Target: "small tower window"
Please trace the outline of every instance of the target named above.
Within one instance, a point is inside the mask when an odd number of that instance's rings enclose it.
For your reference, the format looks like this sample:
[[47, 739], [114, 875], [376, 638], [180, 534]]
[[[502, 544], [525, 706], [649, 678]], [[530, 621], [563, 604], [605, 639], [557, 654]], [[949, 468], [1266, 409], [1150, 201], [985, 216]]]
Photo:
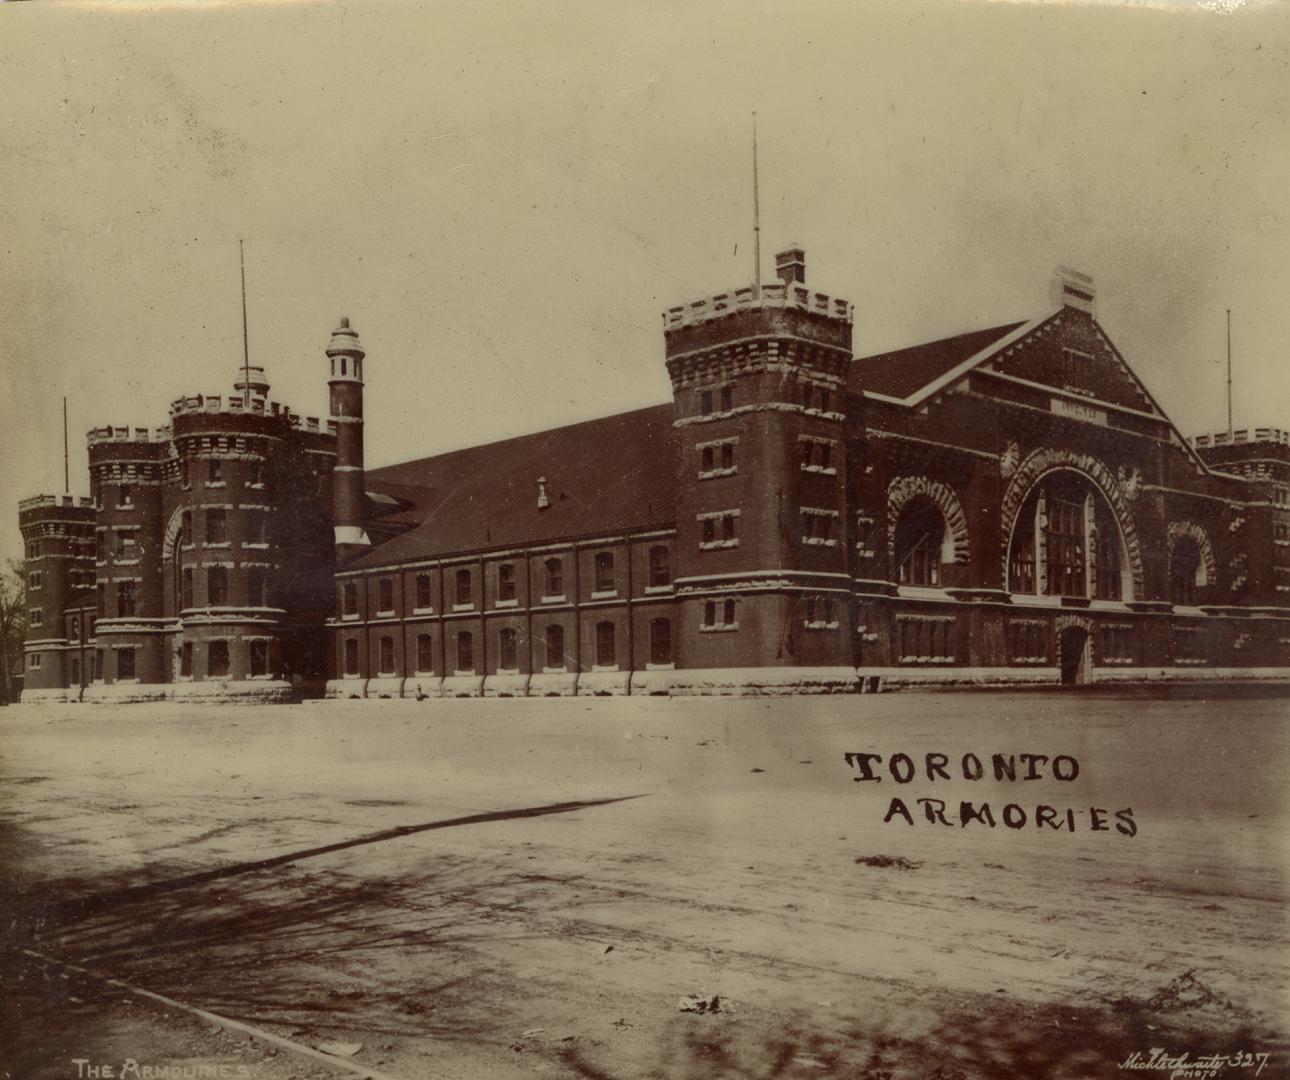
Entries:
[[219, 484], [223, 483], [223, 463], [221, 459], [212, 458], [208, 459], [207, 480], [208, 484]]
[[208, 643], [208, 676], [215, 677], [226, 677], [229, 673], [229, 642], [225, 640], [213, 640]]
[[729, 385], [724, 385], [720, 391], [720, 404], [721, 410], [727, 412], [733, 409], [733, 387]]
[[207, 599], [208, 605], [214, 606], [226, 604], [228, 595], [228, 573], [227, 568], [220, 566], [213, 566], [207, 569]]
[[179, 469], [181, 485], [184, 489], [190, 488], [191, 484], [189, 461], [185, 458], [180, 460], [179, 465]]

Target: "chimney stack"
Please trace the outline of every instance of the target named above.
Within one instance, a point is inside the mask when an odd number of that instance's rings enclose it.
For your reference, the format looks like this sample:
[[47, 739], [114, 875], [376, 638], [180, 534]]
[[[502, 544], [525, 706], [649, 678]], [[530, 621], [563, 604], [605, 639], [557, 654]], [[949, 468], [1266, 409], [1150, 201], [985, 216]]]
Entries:
[[795, 244], [790, 246], [776, 255], [776, 274], [786, 286], [796, 283], [805, 284], [805, 256], [804, 249]]

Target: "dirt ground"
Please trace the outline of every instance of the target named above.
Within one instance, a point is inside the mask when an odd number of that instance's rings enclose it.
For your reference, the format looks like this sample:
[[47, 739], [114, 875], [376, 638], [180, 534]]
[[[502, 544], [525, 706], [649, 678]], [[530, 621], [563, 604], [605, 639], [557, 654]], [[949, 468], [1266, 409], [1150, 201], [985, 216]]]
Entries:
[[[355, 1051], [343, 1060], [404, 1080], [477, 1077], [698, 1078], [850, 1077], [867, 1080], [1034, 1080], [1172, 1074], [1121, 1068], [1134, 1055], [1268, 1054], [1267, 1059], [1226, 1058], [1213, 1076], [1290, 1076], [1287, 884], [1289, 697], [1254, 691], [1215, 698], [1196, 690], [1187, 695], [978, 693], [745, 700], [606, 699], [323, 703], [247, 709], [164, 706], [0, 708], [0, 848], [3, 854], [5, 986], [0, 1024], [0, 1077], [81, 1080], [89, 1064], [150, 1066], [270, 1080], [342, 1075], [58, 966], [62, 960], [306, 1044]], [[1038, 779], [993, 779], [991, 754], [1074, 758], [1079, 775], [1061, 781], [1043, 761]], [[877, 781], [860, 782], [847, 753], [882, 754]], [[960, 822], [962, 801], [989, 804], [996, 823]], [[898, 784], [888, 763], [905, 753], [918, 775]], [[965, 779], [963, 754], [979, 757], [985, 777]], [[927, 771], [927, 754], [943, 754], [950, 779]], [[889, 808], [897, 795], [914, 823]]]

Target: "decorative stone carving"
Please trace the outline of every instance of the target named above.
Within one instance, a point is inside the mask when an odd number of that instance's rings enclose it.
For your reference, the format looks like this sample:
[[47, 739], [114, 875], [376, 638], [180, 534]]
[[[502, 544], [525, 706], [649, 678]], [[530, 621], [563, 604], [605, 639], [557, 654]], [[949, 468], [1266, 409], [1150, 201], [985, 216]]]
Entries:
[[1122, 465], [1118, 468], [1117, 481], [1126, 498], [1131, 501], [1135, 501], [1139, 495], [1143, 481], [1141, 470], [1136, 465], [1129, 469]]
[[907, 475], [895, 478], [888, 486], [887, 517], [889, 550], [894, 550], [895, 531], [899, 517], [909, 502], [917, 498], [926, 498], [940, 510], [945, 522], [947, 533], [953, 545], [954, 563], [967, 563], [969, 555], [969, 532], [967, 520], [958, 497], [947, 484], [919, 475]]
[[1117, 479], [1104, 462], [1094, 456], [1074, 451], [1051, 448], [1042, 448], [1031, 453], [1020, 465], [1008, 483], [1002, 499], [1000, 516], [1004, 580], [1007, 580], [1010, 546], [1016, 521], [1026, 497], [1044, 475], [1062, 469], [1071, 470], [1082, 474], [1089, 479], [1107, 500], [1122, 531], [1135, 598], [1145, 595], [1141, 547], [1130, 502]]
[[1000, 459], [1000, 474], [1004, 481], [1009, 480], [1015, 473], [1020, 461], [1020, 448], [1018, 442], [1014, 440], [1008, 443]]

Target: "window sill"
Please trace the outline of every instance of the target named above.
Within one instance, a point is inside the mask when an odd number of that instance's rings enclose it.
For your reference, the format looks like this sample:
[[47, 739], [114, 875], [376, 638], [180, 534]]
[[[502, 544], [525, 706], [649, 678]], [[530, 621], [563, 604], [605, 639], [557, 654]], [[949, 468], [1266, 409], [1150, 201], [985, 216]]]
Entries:
[[540, 599], [540, 603], [546, 604], [567, 603], [567, 594], [559, 594], [557, 595], [543, 595]]
[[593, 665], [591, 669], [592, 673], [610, 673], [619, 671], [619, 667], [616, 663], [609, 665]]
[[453, 613], [474, 611], [474, 607], [473, 603], [454, 603], [451, 609]]
[[495, 602], [495, 608], [501, 609], [506, 608], [514, 608], [518, 607], [518, 599], [513, 598], [511, 599], [497, 599]]
[[804, 622], [804, 628], [811, 630], [836, 630], [840, 624], [836, 621], [824, 622], [822, 621]]
[[231, 549], [232, 545], [230, 541], [207, 541], [204, 545], [205, 548], [210, 549]]
[[269, 546], [270, 546], [267, 541], [244, 541], [242, 544], [243, 549], [252, 550], [268, 550]]
[[713, 550], [734, 548], [738, 546], [738, 539], [726, 540], [702, 541], [699, 544], [699, 550]]
[[590, 598], [594, 600], [613, 599], [618, 597], [618, 592], [615, 588], [608, 590], [597, 590], [590, 593]]
[[118, 558], [114, 560], [114, 566], [138, 566], [140, 563], [140, 559], [136, 558]]
[[375, 617], [380, 618], [389, 618], [394, 617], [395, 613], [394, 609], [382, 609], [375, 612]]
[[730, 467], [728, 468], [719, 468], [708, 470], [702, 470], [698, 472], [697, 479], [701, 480], [705, 480], [730, 476], [737, 475], [737, 467]]
[[518, 668], [498, 668], [494, 674], [500, 676], [516, 676], [521, 674]]
[[567, 674], [568, 670], [567, 666], [552, 667], [548, 666], [544, 666], [542, 670], [542, 674]]
[[674, 585], [670, 584], [664, 585], [646, 585], [643, 592], [647, 595], [669, 594], [674, 592]]
[[207, 489], [222, 489], [226, 487], [226, 481], [208, 481], [203, 485]]
[[412, 611], [412, 615], [420, 615], [433, 614], [435, 608], [431, 607], [414, 607]]
[[825, 467], [814, 465], [806, 465], [804, 464], [799, 467], [804, 472], [822, 475], [833, 476], [837, 476], [837, 469], [834, 467]]
[[863, 545], [858, 543], [856, 547], [857, 556], [865, 558], [871, 558], [875, 557], [875, 552], [873, 549], [864, 547]]
[[654, 671], [675, 670], [675, 662], [669, 662], [667, 663], [648, 663], [644, 666], [647, 671]]
[[435, 677], [435, 673], [431, 670], [418, 670], [409, 677], [420, 678], [426, 678]]
[[346, 613], [341, 616], [341, 621], [352, 622], [357, 622], [360, 618], [359, 613]]
[[803, 544], [810, 546], [833, 547], [837, 546], [837, 540], [832, 538], [808, 537], [802, 537]]
[[477, 673], [473, 670], [454, 670], [453, 677], [475, 677]]
[[739, 626], [738, 622], [727, 624], [713, 624], [711, 625], [701, 624], [699, 628], [701, 633], [717, 633], [738, 631]]
[[903, 656], [899, 658], [899, 663], [906, 664], [953, 664], [956, 662], [954, 657], [940, 656]]

